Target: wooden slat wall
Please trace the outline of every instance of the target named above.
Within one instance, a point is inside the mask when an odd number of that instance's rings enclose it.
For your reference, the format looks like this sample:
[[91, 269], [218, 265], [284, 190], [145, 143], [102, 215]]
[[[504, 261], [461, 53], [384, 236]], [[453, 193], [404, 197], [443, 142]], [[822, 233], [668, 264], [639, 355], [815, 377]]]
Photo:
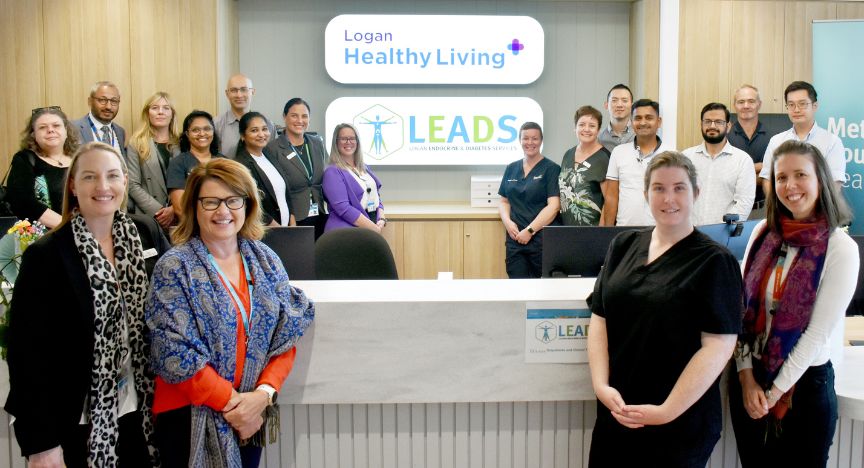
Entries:
[[734, 90], [743, 83], [750, 83], [759, 88], [763, 103], [762, 112], [771, 113], [784, 112], [782, 92], [786, 85], [795, 80], [812, 80], [812, 20], [851, 19], [864, 19], [864, 4], [851, 2], [809, 1], [690, 0], [680, 2], [681, 15], [679, 69], [678, 144], [680, 150], [699, 143], [701, 138], [698, 122], [700, 109], [709, 102], [715, 101], [731, 105]]
[[629, 85], [634, 95], [634, 99], [647, 98], [657, 99], [659, 95], [659, 33], [660, 29], [659, 18], [660, 0], [635, 0], [631, 6], [630, 29], [630, 81]]
[[0, 165], [4, 172], [19, 143], [20, 135], [32, 108], [49, 105], [60, 105], [71, 119], [77, 119], [88, 112], [87, 99], [90, 86], [97, 80], [111, 80], [119, 86], [122, 100], [117, 121], [130, 134], [138, 123], [143, 101], [157, 90], [167, 91], [173, 96], [180, 118], [196, 107], [216, 113], [220, 104], [225, 105], [222, 90], [228, 74], [238, 69], [236, 0], [0, 0], [0, 45], [0, 79], [4, 84], [4, 92], [0, 94]]

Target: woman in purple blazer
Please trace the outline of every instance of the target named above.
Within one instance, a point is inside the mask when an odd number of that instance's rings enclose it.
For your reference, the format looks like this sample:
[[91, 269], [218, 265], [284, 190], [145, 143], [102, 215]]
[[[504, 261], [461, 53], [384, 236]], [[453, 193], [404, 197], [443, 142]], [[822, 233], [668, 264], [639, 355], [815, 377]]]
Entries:
[[325, 232], [335, 229], [350, 227], [357, 227], [369, 229], [379, 233], [386, 224], [383, 204], [380, 197], [381, 182], [363, 162], [363, 157], [358, 135], [355, 128], [351, 124], [344, 123], [336, 126], [333, 135], [329, 163], [323, 174], [323, 191], [331, 212], [325, 226]]

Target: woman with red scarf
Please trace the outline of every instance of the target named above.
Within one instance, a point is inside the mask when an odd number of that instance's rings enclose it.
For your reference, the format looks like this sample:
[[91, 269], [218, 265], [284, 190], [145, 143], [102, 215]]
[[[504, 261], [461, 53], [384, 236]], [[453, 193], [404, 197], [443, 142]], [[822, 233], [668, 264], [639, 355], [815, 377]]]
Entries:
[[743, 467], [788, 466], [825, 466], [835, 430], [838, 414], [833, 368], [830, 359], [831, 349], [842, 341], [844, 314], [856, 287], [859, 260], [856, 243], [839, 227], [849, 222], [850, 213], [820, 151], [812, 145], [798, 141], [787, 141], [775, 150], [771, 172], [771, 193], [767, 195], [767, 220], [755, 228], [745, 258], [744, 272], [745, 292], [745, 312], [736, 355], [738, 378], [730, 378], [730, 407], [739, 453]]

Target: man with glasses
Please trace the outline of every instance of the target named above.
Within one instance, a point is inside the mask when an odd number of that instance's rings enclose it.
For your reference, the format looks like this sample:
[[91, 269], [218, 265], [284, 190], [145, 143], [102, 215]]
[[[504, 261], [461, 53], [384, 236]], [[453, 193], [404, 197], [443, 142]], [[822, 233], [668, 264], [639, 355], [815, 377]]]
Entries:
[[[229, 78], [225, 92], [230, 105], [229, 110], [215, 118], [215, 131], [220, 139], [220, 153], [224, 156], [231, 159], [235, 157], [240, 138], [239, 121], [243, 115], [251, 110], [251, 104], [255, 91], [251, 79], [242, 74], [236, 74]], [[270, 130], [271, 140], [276, 136], [272, 123], [267, 118], [267, 125]]]
[[113, 121], [118, 114], [120, 102], [120, 93], [118, 87], [110, 81], [99, 81], [92, 85], [88, 99], [90, 110], [89, 114], [73, 122], [78, 127], [81, 138], [81, 144], [95, 141], [99, 141], [112, 146], [125, 155], [125, 130]]
[[[749, 84], [743, 84], [735, 92], [732, 103], [736, 113], [736, 119], [732, 126], [731, 130], [727, 136], [729, 143], [747, 153], [753, 162], [756, 175], [760, 174], [763, 164], [763, 159], [771, 135], [766, 127], [759, 119], [759, 113], [762, 102], [760, 98], [758, 89], [754, 86]], [[765, 217], [765, 196], [760, 184], [757, 184], [751, 219], [760, 219]]]
[[726, 136], [731, 128], [729, 109], [721, 103], [709, 103], [701, 110], [701, 131], [704, 140], [702, 144], [684, 150], [683, 154], [690, 158], [697, 170], [699, 195], [695, 202], [692, 217], [695, 225], [717, 224], [722, 223], [725, 214], [737, 214], [740, 220], [748, 219], [755, 195], [756, 177], [753, 163], [749, 155], [729, 142]]
[[600, 133], [598, 140], [610, 153], [616, 146], [633, 141], [635, 134], [630, 124], [630, 117], [631, 107], [633, 99], [631, 90], [625, 84], [617, 84], [610, 89], [603, 107], [609, 112], [609, 118], [607, 126]]
[[818, 109], [817, 94], [813, 86], [809, 83], [802, 81], [796, 81], [788, 85], [784, 93], [785, 102], [788, 115], [793, 125], [791, 129], [776, 135], [771, 138], [764, 156], [763, 166], [759, 176], [762, 180], [763, 189], [766, 194], [770, 192], [771, 186], [769, 178], [771, 173], [771, 168], [773, 153], [783, 142], [793, 139], [809, 143], [818, 148], [826, 160], [831, 171], [832, 177], [840, 187], [845, 181], [846, 176], [845, 171], [846, 163], [844, 147], [839, 137], [818, 126], [815, 121], [815, 114]]

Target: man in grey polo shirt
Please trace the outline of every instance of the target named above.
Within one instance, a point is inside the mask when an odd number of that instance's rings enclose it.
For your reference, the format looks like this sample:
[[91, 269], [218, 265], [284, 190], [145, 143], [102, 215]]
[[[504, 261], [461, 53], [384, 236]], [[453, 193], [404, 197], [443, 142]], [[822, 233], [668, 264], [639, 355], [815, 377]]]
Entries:
[[611, 152], [616, 146], [633, 141], [635, 135], [631, 127], [630, 120], [631, 105], [633, 100], [631, 91], [625, 84], [617, 84], [610, 89], [603, 107], [609, 112], [608, 124], [603, 129], [598, 137], [598, 141], [608, 150]]
[[646, 168], [655, 155], [670, 149], [663, 144], [657, 133], [662, 123], [659, 113], [659, 104], [649, 99], [640, 99], [633, 104], [631, 117], [635, 135], [633, 142], [619, 145], [612, 151], [607, 171], [607, 187], [601, 221], [601, 226], [623, 225], [636, 226], [646, 226], [655, 224], [645, 197], [644, 177]]
[[[220, 152], [224, 157], [234, 159], [240, 137], [239, 128], [239, 120], [245, 113], [250, 111], [252, 101], [255, 91], [251, 79], [242, 74], [236, 74], [229, 78], [225, 92], [227, 98], [230, 104], [230, 109], [214, 119], [215, 131], [220, 140]], [[268, 119], [267, 124], [270, 129], [271, 140], [275, 138], [275, 132], [272, 124]]]
[[817, 92], [811, 84], [803, 81], [796, 81], [788, 85], [784, 92], [784, 97], [789, 118], [793, 125], [791, 129], [773, 136], [770, 140], [764, 156], [762, 169], [759, 175], [766, 196], [771, 190], [770, 177], [774, 151], [784, 142], [793, 139], [809, 143], [818, 148], [827, 162], [833, 178], [839, 187], [846, 181], [846, 164], [845, 149], [839, 137], [818, 126], [815, 121], [815, 114], [818, 109]]
[[742, 150], [733, 146], [726, 138], [731, 127], [729, 109], [721, 103], [708, 103], [701, 111], [701, 131], [704, 140], [702, 144], [684, 150], [683, 154], [690, 158], [697, 171], [699, 195], [695, 202], [692, 216], [695, 226], [722, 223], [725, 214], [737, 214], [742, 221], [747, 219], [751, 211], [755, 194], [756, 178], [753, 162], [748, 154]]

